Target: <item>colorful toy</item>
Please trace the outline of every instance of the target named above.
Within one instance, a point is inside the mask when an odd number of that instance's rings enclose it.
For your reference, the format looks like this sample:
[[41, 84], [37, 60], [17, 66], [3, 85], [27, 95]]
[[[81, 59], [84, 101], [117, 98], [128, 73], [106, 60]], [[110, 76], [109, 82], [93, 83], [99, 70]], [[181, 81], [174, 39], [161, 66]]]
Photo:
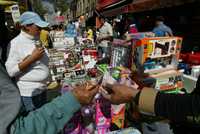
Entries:
[[168, 70], [170, 71], [166, 71], [162, 73], [154, 74], [150, 75], [150, 77], [155, 78], [156, 82], [155, 85], [155, 89], [158, 90], [166, 90], [181, 89], [183, 88], [183, 82], [182, 73], [177, 71], [178, 70]]
[[111, 123], [111, 104], [107, 101], [99, 94], [97, 94], [96, 101], [96, 127], [98, 134], [107, 134], [105, 133], [109, 132], [109, 130]]
[[127, 40], [135, 39], [139, 39], [146, 38], [155, 37], [155, 34], [152, 32], [137, 32], [139, 33], [129, 34], [127, 36]]
[[177, 69], [178, 62], [181, 49], [182, 39], [183, 38], [177, 37], [157, 37], [155, 38], [144, 38], [137, 40], [134, 41], [134, 46], [133, 44], [134, 50], [134, 58], [133, 60], [136, 66], [137, 70], [142, 70], [146, 73], [150, 73], [149, 74], [162, 72], [166, 70]]
[[108, 65], [106, 64], [99, 64], [101, 65], [97, 65], [97, 69], [103, 73], [107, 72], [108, 70]]
[[80, 134], [82, 130], [81, 121], [81, 116], [80, 112], [79, 112], [75, 114], [72, 118], [66, 125], [64, 128], [64, 134]]
[[131, 40], [129, 41], [117, 39], [114, 39], [114, 40], [112, 44], [111, 60], [110, 66], [111, 65], [113, 67], [120, 66], [131, 67], [132, 62], [131, 64], [132, 50], [132, 44]]
[[124, 128], [125, 118], [125, 111], [126, 107], [125, 109], [125, 104], [122, 104], [118, 105], [113, 105], [111, 106], [112, 120], [112, 124], [115, 124], [118, 128], [119, 129]]

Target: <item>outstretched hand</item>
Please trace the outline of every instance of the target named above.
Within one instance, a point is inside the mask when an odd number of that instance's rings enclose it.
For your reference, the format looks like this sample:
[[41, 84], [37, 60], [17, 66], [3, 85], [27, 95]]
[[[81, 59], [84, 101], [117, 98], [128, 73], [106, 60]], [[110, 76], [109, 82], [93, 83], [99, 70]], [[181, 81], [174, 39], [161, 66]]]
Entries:
[[103, 96], [107, 99], [112, 103], [115, 104], [119, 104], [131, 102], [136, 95], [139, 91], [139, 90], [132, 88], [134, 87], [129, 87], [125, 85], [119, 84], [112, 84], [114, 85], [109, 84], [105, 84], [105, 86], [101, 87], [100, 86], [100, 90]]
[[85, 83], [81, 85], [77, 85], [72, 92], [77, 99], [80, 103], [82, 105], [86, 105], [90, 103], [91, 103], [91, 102], [98, 91], [99, 87], [96, 83], [93, 83], [88, 81], [88, 82]]

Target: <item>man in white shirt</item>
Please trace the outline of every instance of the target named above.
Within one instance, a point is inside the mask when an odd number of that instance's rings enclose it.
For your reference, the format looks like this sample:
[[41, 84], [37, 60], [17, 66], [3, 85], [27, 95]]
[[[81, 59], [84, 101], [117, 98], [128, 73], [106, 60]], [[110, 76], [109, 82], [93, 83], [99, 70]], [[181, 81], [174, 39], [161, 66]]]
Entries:
[[99, 34], [97, 40], [98, 44], [99, 42], [98, 47], [98, 54], [99, 52], [102, 58], [111, 56], [109, 54], [110, 52], [111, 42], [113, 38], [113, 29], [111, 25], [107, 22], [106, 22], [104, 17], [100, 16], [99, 18], [101, 25], [100, 29], [99, 30]]
[[14, 77], [16, 81], [20, 91], [21, 97], [22, 95], [22, 100], [27, 111], [31, 111], [39, 107], [45, 103], [46, 103], [46, 82], [48, 78], [49, 74], [48, 63], [48, 58], [47, 53], [46, 53], [44, 48], [36, 46], [37, 42], [39, 41], [39, 37], [41, 29], [41, 28], [49, 26], [48, 25], [48, 23], [42, 20], [37, 13], [27, 11], [20, 16], [20, 23], [22, 27], [21, 33], [15, 38], [11, 41], [9, 47], [8, 58], [6, 62], [6, 67], [7, 71], [11, 77]]

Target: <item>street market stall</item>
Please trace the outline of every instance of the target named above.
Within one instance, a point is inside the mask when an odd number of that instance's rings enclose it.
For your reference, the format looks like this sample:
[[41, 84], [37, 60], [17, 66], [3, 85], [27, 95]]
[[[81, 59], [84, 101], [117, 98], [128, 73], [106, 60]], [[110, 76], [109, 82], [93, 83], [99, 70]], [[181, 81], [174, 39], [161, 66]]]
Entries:
[[[108, 83], [112, 84], [114, 83], [125, 84], [136, 89], [141, 90], [145, 86], [151, 87], [160, 92], [173, 93], [179, 94], [184, 92], [181, 91], [184, 86], [183, 71], [179, 71], [180, 49], [181, 51], [182, 38], [178, 37], [154, 37], [155, 35], [150, 32], [132, 34], [128, 35], [126, 40], [114, 39], [112, 43], [111, 51], [110, 64], [98, 64], [99, 59], [96, 45], [86, 39], [78, 37], [77, 41], [67, 45], [62, 45], [49, 50], [50, 60], [50, 68], [52, 77], [52, 81], [58, 81], [61, 85], [61, 89], [58, 91], [63, 94], [74, 89], [72, 88], [78, 84], [82, 84], [88, 80], [94, 81], [101, 85]], [[140, 134], [138, 127], [132, 128], [135, 124], [129, 120], [130, 116], [135, 118], [136, 122], [140, 118], [144, 119], [138, 124], [141, 124], [152, 119], [152, 117], [145, 113], [139, 114], [135, 105], [129, 104], [113, 105], [102, 97], [101, 94], [97, 94], [90, 105], [82, 107], [80, 111], [75, 114], [71, 121], [67, 123], [64, 129], [64, 133], [68, 134], [85, 133], [87, 134], [94, 133], [102, 134], [107, 133], [122, 133], [131, 132], [135, 134]], [[55, 36], [54, 42], [64, 43], [63, 40], [55, 39], [59, 36]], [[131, 109], [134, 110], [134, 115], [128, 115], [125, 113], [130, 113]], [[152, 120], [159, 121], [164, 119], [157, 118]], [[62, 33], [62, 38], [67, 38]], [[156, 123], [160, 125], [160, 122]]]

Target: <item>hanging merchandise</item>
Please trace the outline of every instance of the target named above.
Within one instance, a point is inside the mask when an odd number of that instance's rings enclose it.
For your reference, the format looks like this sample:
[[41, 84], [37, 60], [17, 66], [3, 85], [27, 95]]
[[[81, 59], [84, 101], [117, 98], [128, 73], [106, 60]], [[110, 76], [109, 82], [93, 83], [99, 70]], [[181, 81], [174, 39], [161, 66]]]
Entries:
[[131, 40], [129, 41], [117, 39], [114, 39], [112, 44], [111, 59], [111, 63], [110, 63], [112, 67], [121, 66], [129, 67], [129, 69], [132, 63], [131, 59], [132, 55], [132, 44]]

